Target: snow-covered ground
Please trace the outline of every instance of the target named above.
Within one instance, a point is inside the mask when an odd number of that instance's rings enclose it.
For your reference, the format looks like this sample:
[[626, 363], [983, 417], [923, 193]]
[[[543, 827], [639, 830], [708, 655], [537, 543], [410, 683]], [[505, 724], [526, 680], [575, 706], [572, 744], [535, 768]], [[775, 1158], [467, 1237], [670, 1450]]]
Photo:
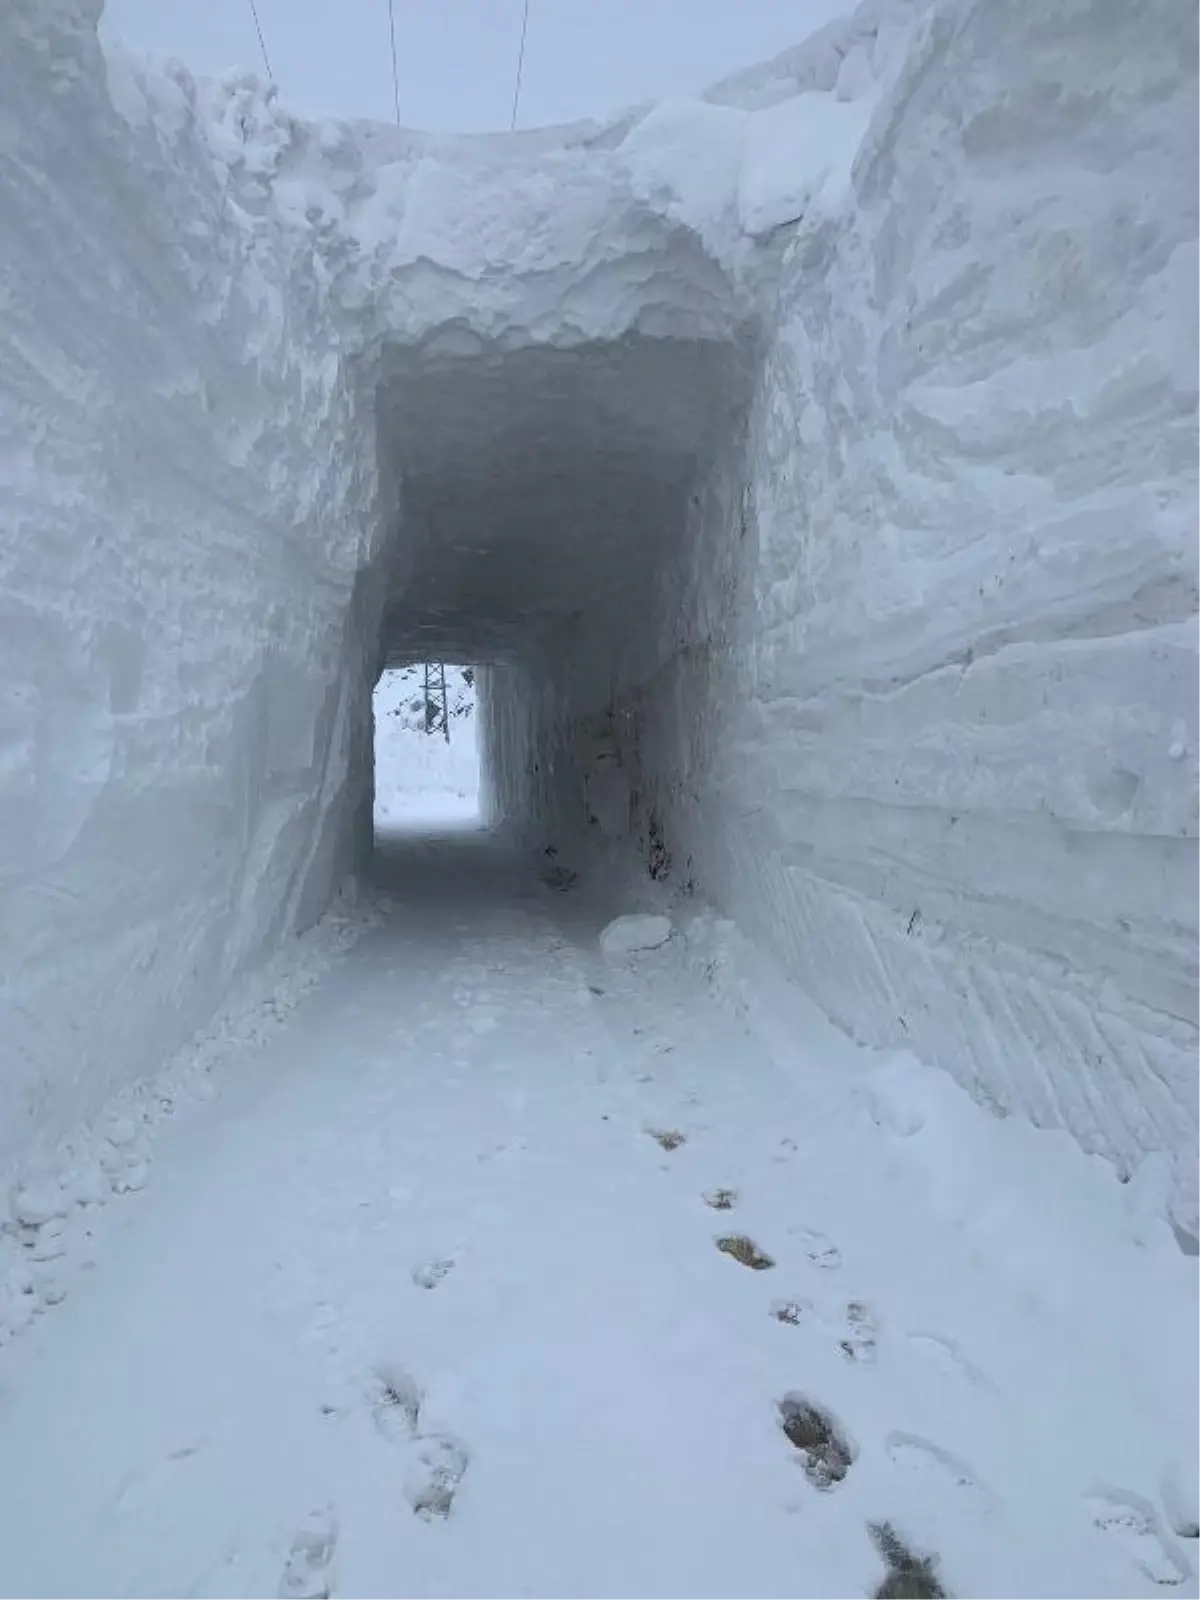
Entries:
[[65, 1229], [42, 1223], [62, 1299], [0, 1353], [5, 1493], [0, 1499], [0, 1584], [5, 1595], [855, 1595], [873, 1593], [907, 1552], [934, 1564], [881, 1593], [1058, 1596], [1195, 1595], [1195, 1269], [1139, 1194], [1066, 1137], [987, 1115], [942, 1073], [854, 1048], [797, 997], [786, 1011], [729, 925], [674, 907], [676, 934], [663, 948], [610, 959], [598, 939], [612, 911], [655, 908], [584, 877], [564, 892], [546, 857], [528, 857], [479, 832], [392, 841], [358, 943], [284, 1019], [247, 1029], [223, 1056], [210, 1054], [169, 1113], [153, 1098], [111, 1134], [149, 1163], [142, 1191], [90, 1210], [41, 1193], [39, 1214], [66, 1210]]
[[417, 667], [384, 671], [373, 695], [375, 772], [375, 829], [406, 823], [471, 822], [480, 816], [480, 779], [474, 682], [464, 678], [462, 668], [447, 667], [446, 676], [451, 738], [447, 741], [440, 731], [425, 732], [423, 669]]

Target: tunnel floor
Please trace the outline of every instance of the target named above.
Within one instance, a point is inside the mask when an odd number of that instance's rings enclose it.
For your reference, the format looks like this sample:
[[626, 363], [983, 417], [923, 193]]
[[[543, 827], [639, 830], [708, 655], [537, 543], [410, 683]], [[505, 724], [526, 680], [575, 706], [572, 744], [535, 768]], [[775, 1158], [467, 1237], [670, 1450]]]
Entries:
[[291, 1015], [212, 1069], [212, 1088], [163, 1123], [146, 1190], [95, 1215], [89, 1260], [60, 1304], [12, 1348], [3, 1424], [19, 1472], [0, 1503], [4, 1593], [38, 1595], [864, 1595], [907, 1570], [905, 1593], [1187, 1593], [1170, 1536], [1121, 1481], [1095, 1481], [1096, 1463], [1118, 1447], [1133, 1483], [1147, 1476], [1144, 1373], [1157, 1316], [1173, 1315], [1136, 1249], [1118, 1248], [1086, 1182], [1058, 1160], [1060, 1195], [1004, 1151], [1002, 1125], [972, 1108], [961, 1127], [928, 1099], [921, 1117], [889, 1111], [889, 1071], [814, 1017], [786, 1040], [723, 995], [691, 935], [619, 964], [603, 957], [596, 936], [612, 908], [587, 882], [555, 893], [537, 863], [480, 832], [395, 841], [381, 852], [382, 913]]

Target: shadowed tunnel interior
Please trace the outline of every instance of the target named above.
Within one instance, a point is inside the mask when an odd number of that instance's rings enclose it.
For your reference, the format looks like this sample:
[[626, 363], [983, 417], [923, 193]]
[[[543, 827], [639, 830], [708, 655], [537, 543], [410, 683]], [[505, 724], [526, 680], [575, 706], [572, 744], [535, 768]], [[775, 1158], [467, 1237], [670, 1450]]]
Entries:
[[378, 444], [384, 478], [397, 484], [385, 580], [381, 654], [384, 667], [431, 659], [468, 662], [484, 669], [480, 674], [484, 814], [568, 834], [589, 823], [618, 838], [637, 829], [637, 771], [646, 755], [629, 747], [652, 736], [621, 713], [688, 639], [712, 630], [727, 612], [732, 593], [707, 595], [703, 619], [696, 610], [705, 496], [742, 437], [753, 375], [752, 340], [653, 338], [632, 333], [621, 339], [563, 347], [473, 348], [469, 353], [389, 352], [377, 393]]
[[535, 659], [549, 663], [562, 650], [578, 651], [582, 636], [617, 670], [622, 646], [645, 625], [647, 610], [686, 564], [687, 498], [746, 410], [749, 364], [736, 344], [632, 336], [610, 343], [481, 352], [460, 357], [399, 353], [390, 358], [378, 392], [378, 449], [402, 482], [397, 543], [402, 553], [390, 569], [382, 648], [389, 667], [424, 658], [500, 663]]

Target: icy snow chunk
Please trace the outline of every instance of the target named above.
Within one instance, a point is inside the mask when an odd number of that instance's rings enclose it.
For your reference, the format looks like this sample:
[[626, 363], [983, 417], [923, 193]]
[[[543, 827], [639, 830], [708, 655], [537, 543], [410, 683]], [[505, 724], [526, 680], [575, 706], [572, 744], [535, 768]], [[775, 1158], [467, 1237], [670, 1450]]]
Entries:
[[311, 1600], [332, 1593], [332, 1571], [338, 1532], [337, 1521], [332, 1506], [314, 1510], [301, 1523], [293, 1540], [278, 1591], [283, 1600]]
[[670, 919], [664, 915], [642, 914], [631, 914], [616, 918], [606, 926], [600, 937], [601, 947], [607, 956], [619, 956], [660, 947], [671, 937], [672, 927]]
[[121, 1194], [135, 1191], [144, 1187], [148, 1177], [148, 1163], [141, 1155], [136, 1147], [120, 1147], [108, 1151], [101, 1157], [100, 1166], [113, 1193]]
[[627, 162], [633, 190], [637, 198], [664, 208], [666, 214], [705, 235], [711, 222], [729, 213], [736, 199], [744, 113], [682, 98], [671, 98], [656, 105], [630, 131], [620, 149]]
[[89, 1158], [82, 1161], [67, 1177], [65, 1186], [71, 1200], [82, 1206], [101, 1204], [108, 1197], [109, 1187], [104, 1173], [97, 1159]]
[[66, 1253], [67, 1245], [67, 1225], [63, 1218], [52, 1218], [37, 1229], [34, 1238], [26, 1247], [28, 1258], [36, 1262], [44, 1262], [58, 1259]]
[[421, 1438], [405, 1476], [405, 1493], [415, 1514], [426, 1520], [449, 1517], [459, 1485], [469, 1465], [469, 1453], [462, 1443], [449, 1435], [433, 1435]]
[[43, 1182], [32, 1182], [16, 1190], [11, 1201], [12, 1214], [17, 1222], [28, 1227], [38, 1227], [52, 1219], [64, 1216], [66, 1211], [66, 1200], [59, 1185]]
[[[104, 50], [106, 82], [110, 101], [114, 109], [131, 128], [138, 129], [152, 125], [152, 115], [145, 91], [137, 75], [135, 62], [120, 48]], [[105, 29], [101, 28], [102, 49], [105, 44]]]
[[67, 1291], [66, 1286], [58, 1279], [47, 1275], [36, 1280], [34, 1293], [43, 1305], [50, 1306], [61, 1303], [66, 1297]]
[[800, 219], [816, 207], [834, 213], [847, 199], [852, 166], [876, 105], [873, 94], [848, 102], [828, 95], [808, 94], [747, 118], [737, 196], [739, 218], [744, 231], [754, 237]]

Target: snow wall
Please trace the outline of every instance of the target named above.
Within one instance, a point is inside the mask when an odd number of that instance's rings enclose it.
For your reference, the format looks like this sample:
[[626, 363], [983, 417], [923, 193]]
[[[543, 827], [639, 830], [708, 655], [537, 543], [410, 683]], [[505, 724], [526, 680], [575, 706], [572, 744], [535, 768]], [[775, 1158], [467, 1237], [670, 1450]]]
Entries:
[[1165, 1150], [1176, 1221], [1195, 1229], [1196, 859], [1196, 10], [1172, 0], [877, 2], [701, 99], [642, 108], [604, 124], [462, 140], [294, 117], [252, 76], [199, 84], [180, 66], [147, 67], [99, 36], [99, 0], [9, 0], [0, 14], [0, 990], [3, 1026], [0, 1158], [59, 1135], [204, 1023], [233, 978], [316, 917], [370, 856], [371, 690], [381, 668], [435, 656], [477, 664], [492, 814], [540, 840], [623, 834], [656, 870], [693, 883], [764, 944], [855, 1038], [911, 1048], [999, 1107], [1070, 1131], [1126, 1169]]

